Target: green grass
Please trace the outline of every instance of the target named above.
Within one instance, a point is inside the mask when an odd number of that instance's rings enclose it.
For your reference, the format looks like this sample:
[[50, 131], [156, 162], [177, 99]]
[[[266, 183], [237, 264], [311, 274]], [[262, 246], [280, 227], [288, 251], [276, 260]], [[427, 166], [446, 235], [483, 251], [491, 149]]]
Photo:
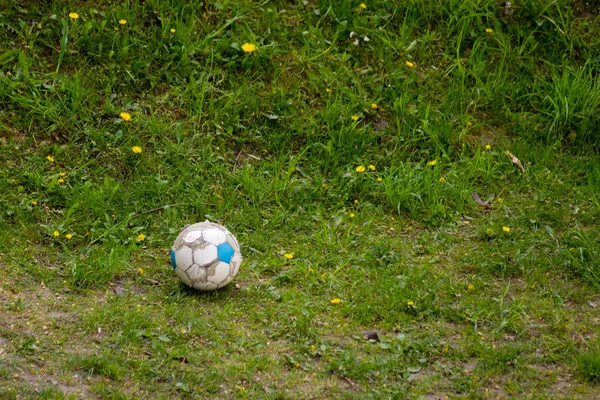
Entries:
[[[329, 1], [101, 2], [6, 3], [0, 10], [0, 356], [0, 398], [434, 398], [593, 398], [598, 390], [598, 315], [600, 279], [600, 156], [599, 14], [590, 1], [515, 1], [508, 13], [503, 2], [450, 0], [365, 2]], [[244, 261], [235, 282], [220, 291], [203, 293], [183, 287], [171, 270], [168, 249], [183, 226], [206, 219], [226, 225], [241, 243]], [[244, 43], [256, 44], [258, 50], [248, 55], [241, 48]], [[519, 158], [525, 171], [511, 161], [507, 151]]]

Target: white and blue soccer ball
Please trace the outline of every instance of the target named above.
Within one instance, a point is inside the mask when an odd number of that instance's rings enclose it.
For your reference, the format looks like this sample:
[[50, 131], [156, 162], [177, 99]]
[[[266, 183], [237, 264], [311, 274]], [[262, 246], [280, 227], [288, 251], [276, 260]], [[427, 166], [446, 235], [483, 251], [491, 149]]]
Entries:
[[234, 236], [224, 227], [218, 224], [206, 221], [188, 226], [181, 231], [175, 241], [171, 250], [171, 261], [173, 269], [183, 283], [193, 288], [204, 291], [216, 290], [225, 286], [231, 282], [238, 272], [242, 261], [242, 257], [239, 245]]

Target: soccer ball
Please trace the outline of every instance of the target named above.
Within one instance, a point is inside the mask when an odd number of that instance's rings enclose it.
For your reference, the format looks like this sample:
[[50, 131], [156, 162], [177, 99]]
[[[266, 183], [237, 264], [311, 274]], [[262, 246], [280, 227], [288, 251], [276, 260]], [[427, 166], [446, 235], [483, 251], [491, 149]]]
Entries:
[[171, 264], [176, 274], [184, 284], [193, 288], [204, 291], [209, 291], [221, 288], [230, 283], [238, 272], [242, 261], [239, 245], [233, 235], [224, 227], [218, 224], [206, 221], [188, 226], [181, 231], [175, 241], [171, 250]]

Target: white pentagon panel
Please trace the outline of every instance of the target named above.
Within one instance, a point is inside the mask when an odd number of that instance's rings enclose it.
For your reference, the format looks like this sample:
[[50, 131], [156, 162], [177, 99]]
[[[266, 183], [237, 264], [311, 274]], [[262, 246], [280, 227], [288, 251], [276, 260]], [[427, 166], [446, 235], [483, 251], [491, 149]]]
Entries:
[[228, 263], [220, 262], [218, 262], [220, 263], [216, 266], [214, 275], [210, 276], [207, 277], [207, 280], [216, 284], [218, 284], [225, 280], [228, 277], [230, 272]]
[[193, 264], [193, 254], [192, 249], [186, 246], [182, 246], [182, 247], [175, 251], [175, 258], [177, 269], [186, 270]]
[[194, 264], [187, 272], [189, 276], [189, 278], [193, 281], [203, 278], [206, 274], [206, 272], [205, 268], [201, 267], [196, 264]]
[[202, 230], [196, 230], [194, 231], [189, 232], [184, 236], [183, 240], [188, 243], [191, 243], [202, 237], [203, 233]]
[[203, 266], [210, 264], [216, 260], [218, 256], [218, 251], [216, 246], [210, 245], [204, 248], [197, 248], [193, 253], [193, 259], [196, 264]]
[[190, 286], [191, 286], [191, 281], [189, 278], [189, 277], [186, 272], [185, 272], [179, 268], [176, 268], [175, 271], [176, 274], [185, 285]]
[[210, 282], [204, 282], [206, 283], [198, 282], [197, 282], [192, 285], [193, 288], [200, 290], [208, 291], [217, 289], [218, 287], [218, 285]]
[[216, 246], [226, 241], [226, 236], [224, 231], [219, 229], [213, 228], [209, 229], [207, 229], [203, 231], [203, 236], [204, 240]]
[[236, 252], [232, 258], [230, 264], [230, 273], [233, 277], [234, 276], [238, 273], [240, 264], [241, 264], [242, 260], [241, 254], [237, 252]]

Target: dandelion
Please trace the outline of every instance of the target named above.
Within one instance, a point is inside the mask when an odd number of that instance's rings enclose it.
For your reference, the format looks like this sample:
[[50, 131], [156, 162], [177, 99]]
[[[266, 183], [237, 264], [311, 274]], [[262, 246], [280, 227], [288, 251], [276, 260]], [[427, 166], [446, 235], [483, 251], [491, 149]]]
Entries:
[[371, 108], [375, 110], [376, 108], [377, 110], [378, 106], [376, 103], [372, 103], [371, 106]]
[[493, 33], [493, 29], [489, 28], [487, 28], [486, 27], [485, 32], [489, 34]]
[[334, 299], [330, 299], [329, 302], [334, 305], [339, 304], [341, 303], [341, 299], [339, 298], [332, 298]]
[[486, 231], [488, 235], [492, 235], [494, 232], [494, 230], [490, 228], [488, 228], [487, 231]]
[[131, 121], [132, 117], [130, 113], [124, 112], [122, 112], [118, 115], [125, 121]]
[[444, 183], [446, 180], [446, 178], [442, 176], [442, 177], [439, 178], [439, 182], [442, 183]]
[[502, 229], [504, 232], [509, 233], [511, 229], [509, 228], [511, 227], [503, 226]]
[[118, 31], [120, 29], [118, 27], [114, 27], [114, 31]]
[[361, 165], [359, 166], [357, 166], [355, 170], [357, 171], [355, 172], [361, 173], [365, 172], [366, 169], [365, 166]]
[[437, 164], [437, 160], [433, 159], [435, 160], [432, 160], [428, 162], [427, 163], [428, 166], [435, 166]]
[[368, 168], [369, 170], [374, 171], [376, 170], [376, 167], [373, 165], [369, 165]]
[[176, 31], [174, 28], [171, 28], [170, 31], [170, 33], [174, 34]]
[[131, 148], [132, 152], [137, 154], [142, 153], [142, 148], [139, 146], [134, 146]]
[[290, 260], [294, 258], [294, 255], [290, 253], [286, 253], [282, 256], [287, 259]]
[[354, 115], [350, 118], [352, 118], [352, 120], [356, 122], [357, 120], [358, 122], [359, 117], [355, 115]]
[[468, 291], [474, 290], [474, 285], [470, 284], [467, 285], [467, 290], [470, 290]]
[[470, 128], [472, 126], [472, 122], [469, 121], [467, 124], [467, 128]]
[[60, 235], [60, 234], [57, 230], [53, 232], [53, 236], [55, 237], [59, 237]]
[[381, 183], [383, 179], [384, 178], [378, 177], [377, 180], [378, 183]]
[[65, 174], [67, 173], [61, 172], [60, 171], [59, 176], [63, 177], [67, 175]]
[[33, 200], [31, 201], [31, 205], [36, 206], [38, 204], [37, 201]]
[[47, 160], [51, 163], [53, 163], [55, 161], [53, 157], [49, 155], [49, 156], [46, 157]]
[[64, 179], [61, 178], [56, 181], [60, 184], [64, 183]]
[[312, 344], [310, 350], [311, 348], [311, 352], [314, 352], [315, 350], [315, 346], [313, 345]]
[[361, 3], [359, 6], [360, 8], [364, 10], [364, 9], [368, 8], [367, 7], [365, 3]]
[[331, 93], [333, 91], [329, 88], [327, 88], [324, 90], [328, 93]]
[[256, 51], [257, 50], [257, 46], [253, 44], [249, 43], [244, 43], [241, 47], [244, 52], [248, 53], [252, 53]]
[[497, 201], [498, 203], [502, 203], [503, 199], [500, 197], [498, 197]]
[[406, 61], [406, 66], [410, 68], [413, 68], [414, 67], [414, 63], [410, 62], [411, 61]]
[[139, 241], [143, 241], [145, 240], [145, 236], [144, 234], [140, 234], [137, 236], [137, 240]]
[[127, 20], [123, 19], [121, 19], [118, 21], [120, 25], [125, 25], [127, 24]]
[[355, 214], [354, 213], [350, 213], [349, 216], [349, 218], [354, 218], [355, 216]]
[[354, 202], [354, 204], [358, 204], [359, 202], [359, 200], [355, 199]]
[[488, 143], [485, 147], [486, 150], [490, 150], [491, 149], [491, 145], [489, 144]]
[[144, 274], [144, 270], [140, 267], [139, 268], [138, 266], [137, 271], [140, 275], [143, 275]]
[[74, 20], [77, 20], [79, 18], [79, 14], [75, 12], [71, 12], [70, 14], [69, 12], [69, 17]]
[[407, 301], [407, 305], [408, 307], [412, 307], [416, 304], [412, 301]]
[[66, 234], [65, 237], [68, 241], [69, 240], [74, 236], [71, 234]]

